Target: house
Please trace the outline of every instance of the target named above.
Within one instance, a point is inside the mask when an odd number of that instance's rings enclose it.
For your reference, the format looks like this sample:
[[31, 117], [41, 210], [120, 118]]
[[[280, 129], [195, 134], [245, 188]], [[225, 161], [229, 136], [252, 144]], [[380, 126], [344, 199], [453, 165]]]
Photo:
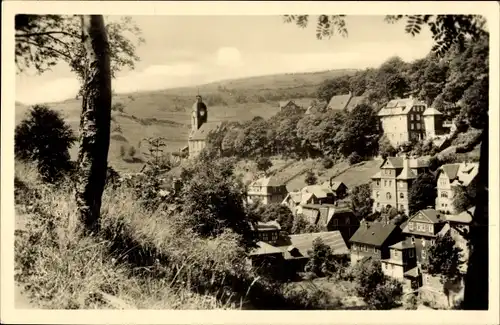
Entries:
[[279, 103], [279, 107], [280, 111], [284, 110], [285, 109], [300, 109], [301, 107], [294, 102], [296, 101], [291, 100], [288, 100], [284, 101], [280, 101]]
[[[469, 254], [468, 240], [467, 237], [469, 233], [470, 225], [472, 223], [475, 207], [474, 207], [455, 215], [445, 215], [446, 220], [450, 227], [450, 234], [455, 241], [457, 247], [459, 247], [462, 251], [462, 255], [465, 262], [468, 258]], [[467, 269], [467, 263], [462, 263], [461, 268], [462, 272], [465, 273]]]
[[372, 197], [374, 201], [373, 206], [373, 212], [380, 212], [385, 208], [393, 207], [403, 212], [408, 215], [409, 211], [409, 192], [414, 181], [420, 173], [427, 172], [429, 164], [428, 160], [420, 159], [413, 159], [405, 157], [388, 157], [382, 163], [380, 167], [380, 171], [371, 177], [372, 181], [371, 180]]
[[327, 104], [326, 102], [313, 102], [308, 106], [306, 110], [305, 115], [314, 114], [318, 113], [323, 112], [326, 110]]
[[417, 266], [417, 262], [415, 244], [407, 240], [404, 240], [390, 246], [389, 247], [389, 258], [380, 260], [383, 273], [388, 276], [399, 280], [406, 284], [406, 288], [416, 289], [421, 286], [421, 279], [422, 273], [421, 268]]
[[366, 102], [366, 96], [354, 96], [351, 91], [348, 94], [336, 95], [332, 97], [327, 105], [327, 110], [340, 110], [338, 111], [346, 110], [350, 112], [358, 105], [362, 104]]
[[427, 107], [425, 103], [417, 100], [410, 96], [409, 98], [401, 99], [395, 99], [388, 102], [378, 113], [378, 115], [381, 121], [383, 132], [387, 137], [392, 145], [396, 147], [406, 142], [413, 140], [420, 140], [425, 138], [425, 127], [423, 121], [423, 114]]
[[248, 188], [247, 193], [248, 202], [251, 203], [259, 201], [263, 204], [267, 205], [271, 203], [281, 203], [287, 195], [286, 185], [282, 182], [275, 176], [269, 176], [258, 179], [250, 184]]
[[406, 239], [415, 245], [417, 260], [418, 263], [424, 263], [427, 258], [428, 247], [434, 245], [437, 237], [446, 233], [450, 230], [450, 226], [446, 221], [445, 217], [436, 210], [430, 208], [419, 211], [409, 218], [402, 232]]
[[437, 195], [435, 203], [435, 206], [438, 211], [449, 214], [458, 214], [453, 204], [454, 196], [454, 187], [460, 186], [468, 188], [476, 185], [479, 167], [479, 163], [456, 163], [454, 164], [445, 164], [440, 167], [437, 172]]
[[334, 176], [327, 182], [323, 183], [324, 186], [328, 186], [334, 193], [337, 200], [340, 200], [345, 198], [348, 194], [348, 189], [346, 185], [343, 182], [339, 181], [335, 181], [333, 180]]
[[427, 139], [431, 139], [437, 136], [442, 135], [449, 132], [449, 129], [443, 126], [444, 121], [443, 114], [433, 107], [428, 107], [423, 113], [425, 136]]
[[282, 204], [287, 205], [292, 211], [295, 215], [302, 213], [302, 209], [304, 205], [311, 204], [333, 204], [336, 199], [335, 193], [331, 190], [328, 184], [324, 184], [322, 185], [314, 185], [306, 186], [299, 191], [289, 192], [282, 202]]
[[351, 248], [351, 263], [355, 263], [360, 260], [366, 257], [371, 257], [379, 260], [382, 259], [386, 259], [390, 257], [390, 251], [389, 247], [400, 240], [401, 228], [393, 224], [382, 222], [375, 222], [369, 223], [365, 221], [362, 221], [359, 227], [351, 238], [350, 240]]
[[280, 224], [276, 221], [271, 221], [267, 222], [257, 222], [255, 225], [251, 224], [251, 229], [254, 233], [254, 235], [258, 240], [266, 243], [273, 244], [278, 240], [281, 229]]
[[325, 245], [329, 246], [333, 254], [339, 258], [343, 258], [349, 254], [347, 246], [340, 232], [336, 231], [326, 232], [308, 233], [293, 235], [282, 237], [273, 245], [263, 242], [258, 242], [256, 248], [249, 253], [249, 257], [253, 266], [257, 266], [264, 261], [274, 263], [283, 263], [287, 271], [292, 270], [295, 272], [303, 271], [305, 266], [310, 258], [310, 253], [313, 249], [313, 244], [315, 239], [320, 238]]
[[302, 207], [301, 214], [310, 224], [314, 224], [319, 226], [323, 229], [330, 231], [340, 231], [345, 241], [348, 242], [351, 237], [356, 231], [360, 224], [358, 219], [355, 215], [350, 206], [334, 204], [307, 204]]
[[208, 110], [206, 104], [202, 101], [202, 97], [198, 95], [196, 101], [193, 105], [191, 117], [191, 130], [188, 141], [188, 150], [190, 158], [195, 157], [206, 147], [206, 143], [208, 135], [213, 132], [217, 130], [221, 127], [221, 122], [211, 122], [207, 121], [208, 117]]

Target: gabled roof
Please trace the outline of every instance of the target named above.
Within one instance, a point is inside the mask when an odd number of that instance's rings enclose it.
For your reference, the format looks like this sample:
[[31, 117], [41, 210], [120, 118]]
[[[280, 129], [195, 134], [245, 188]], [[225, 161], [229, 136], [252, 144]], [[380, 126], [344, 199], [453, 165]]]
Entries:
[[439, 223], [443, 221], [440, 214], [434, 209], [424, 209], [417, 212], [411, 217], [409, 221], [410, 221], [417, 216], [421, 214], [431, 222], [434, 223]]
[[479, 163], [457, 163], [455, 164], [447, 164], [443, 165], [438, 169], [437, 176], [442, 172], [449, 178], [452, 183], [451, 185], [457, 185], [468, 186], [472, 181], [477, 176], [479, 168]]
[[[336, 181], [332, 182], [330, 187], [333, 191], [337, 191], [342, 184], [346, 187], [347, 187], [343, 182], [339, 181]], [[325, 183], [329, 184], [326, 182], [325, 182]]]
[[219, 129], [222, 124], [221, 122], [206, 122], [189, 137], [189, 141], [197, 141], [206, 140], [209, 134]]
[[274, 254], [283, 253], [283, 250], [279, 248], [262, 241], [260, 241], [256, 243], [256, 247], [255, 249], [251, 251], [249, 255], [253, 256], [255, 255], [259, 255]]
[[414, 171], [410, 168], [403, 167], [403, 169], [397, 177], [397, 179], [401, 179], [405, 180], [418, 178], [417, 177], [417, 175], [413, 172]]
[[327, 107], [333, 110], [344, 110], [347, 106], [351, 98], [351, 94], [346, 94], [342, 95], [339, 95], [333, 96], [330, 100]]
[[278, 178], [274, 176], [268, 176], [270, 177], [266, 177], [260, 178], [254, 181], [249, 185], [251, 186], [272, 187], [275, 187], [284, 186], [283, 182]]
[[[324, 244], [329, 246], [332, 250], [332, 253], [336, 255], [348, 254], [349, 251], [345, 242], [340, 232], [338, 231], [332, 231], [330, 232], [304, 233], [303, 234], [291, 235], [287, 238], [289, 239], [284, 242], [278, 243], [280, 248], [285, 252], [291, 246], [295, 247], [300, 253], [303, 257], [308, 257], [309, 251], [313, 249], [313, 243], [315, 239], [320, 238]], [[289, 254], [285, 253], [285, 258], [293, 258], [292, 256], [288, 256]]]
[[424, 103], [412, 98], [406, 98], [404, 99], [395, 99], [390, 101], [378, 112], [378, 116], [407, 115], [415, 105], [426, 105]]
[[360, 226], [351, 238], [350, 241], [353, 242], [371, 245], [378, 246], [382, 246], [392, 233], [398, 228], [396, 225], [378, 222], [371, 223], [367, 223], [360, 225]]
[[346, 110], [350, 112], [357, 106], [361, 104], [365, 103], [365, 102], [367, 98], [364, 96], [354, 96], [352, 97], [351, 97], [346, 107]]
[[436, 109], [432, 107], [429, 107], [424, 111], [423, 116], [440, 115], [442, 115], [443, 114]]
[[[406, 158], [400, 157], [387, 157], [382, 163], [380, 168], [402, 168], [404, 167], [404, 159]], [[428, 159], [418, 158], [408, 158], [410, 168], [421, 168], [428, 167], [429, 163]], [[386, 167], [386, 163], [390, 164]]]
[[280, 225], [277, 221], [273, 220], [274, 221], [264, 222], [258, 221], [255, 225], [251, 225], [252, 230], [260, 231], [279, 230], [277, 231], [281, 230], [281, 226]]
[[301, 191], [303, 194], [308, 193], [312, 193], [319, 199], [328, 197], [329, 193], [334, 195], [333, 191], [327, 186], [319, 185], [311, 185], [304, 187]]
[[294, 104], [296, 103], [292, 100], [287, 100], [283, 101], [280, 101], [279, 103], [279, 107], [281, 108], [285, 107], [289, 104], [292, 103], [290, 104]]

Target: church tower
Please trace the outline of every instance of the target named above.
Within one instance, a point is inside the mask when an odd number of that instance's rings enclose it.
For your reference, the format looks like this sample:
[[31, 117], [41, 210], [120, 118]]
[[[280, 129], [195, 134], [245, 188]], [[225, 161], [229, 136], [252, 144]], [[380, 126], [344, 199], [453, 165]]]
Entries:
[[203, 104], [202, 97], [199, 95], [196, 96], [196, 101], [193, 106], [192, 108], [191, 127], [191, 133], [193, 133], [200, 128], [203, 124], [207, 122], [207, 107], [204, 102]]

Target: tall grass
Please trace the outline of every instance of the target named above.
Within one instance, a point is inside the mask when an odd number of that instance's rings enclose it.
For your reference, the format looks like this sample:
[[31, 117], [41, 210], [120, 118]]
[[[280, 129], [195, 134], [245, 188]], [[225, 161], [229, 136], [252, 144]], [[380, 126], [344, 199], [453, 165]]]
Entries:
[[41, 182], [31, 166], [16, 163], [16, 218], [26, 220], [25, 226], [16, 232], [15, 258], [16, 266], [16, 280], [24, 286], [33, 303], [45, 308], [71, 309], [96, 308], [215, 309], [240, 308], [273, 309], [311, 309], [339, 308], [338, 303], [332, 303], [327, 299], [314, 299], [319, 303], [312, 305], [306, 298], [311, 296], [295, 290], [291, 291], [265, 278], [257, 277], [246, 261], [245, 251], [237, 234], [227, 231], [215, 238], [209, 239], [201, 238], [187, 228], [182, 218], [164, 207], [154, 211], [147, 210], [128, 187], [109, 187], [104, 191], [101, 215], [101, 233], [94, 237], [83, 237], [80, 229], [72, 187], [69, 180], [55, 186], [49, 186]]

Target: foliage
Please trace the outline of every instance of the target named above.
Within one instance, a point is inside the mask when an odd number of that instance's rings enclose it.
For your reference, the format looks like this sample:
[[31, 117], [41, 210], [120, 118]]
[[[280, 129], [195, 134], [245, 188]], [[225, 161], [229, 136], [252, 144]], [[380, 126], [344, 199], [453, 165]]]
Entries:
[[350, 155], [355, 152], [362, 156], [370, 156], [375, 154], [378, 148], [378, 141], [381, 135], [381, 128], [379, 128], [379, 119], [374, 110], [370, 105], [362, 104], [355, 107], [349, 115], [342, 128], [342, 130], [335, 135], [335, 140], [338, 144], [338, 152], [342, 154], [345, 157]]
[[308, 185], [313, 185], [317, 184], [318, 180], [316, 175], [311, 171], [307, 171], [305, 177], [305, 183]]
[[257, 169], [264, 172], [267, 172], [268, 169], [272, 167], [272, 163], [270, 159], [266, 157], [262, 157], [257, 160]]
[[[15, 16], [15, 58], [18, 71], [21, 72], [32, 67], [39, 72], [43, 72], [54, 66], [60, 61], [66, 62], [77, 75], [80, 80], [84, 81], [85, 69], [85, 51], [81, 36], [81, 21], [78, 15], [63, 16], [59, 15], [34, 15], [20, 14]], [[109, 22], [106, 26], [110, 47], [112, 77], [124, 68], [134, 68], [135, 62], [139, 59], [135, 53], [136, 47], [144, 42], [140, 31], [129, 16], [117, 21]]]
[[356, 186], [352, 189], [350, 196], [352, 204], [352, 207], [354, 212], [359, 219], [364, 218], [370, 214], [372, 210], [373, 204], [373, 200], [371, 196], [371, 188], [369, 183]]
[[318, 237], [313, 241], [313, 245], [312, 249], [309, 253], [310, 258], [307, 264], [306, 263], [305, 271], [314, 273], [316, 276], [320, 277], [331, 274], [335, 271], [336, 268], [335, 257], [330, 247], [324, 243], [322, 239]]
[[242, 235], [248, 240], [250, 237], [250, 230], [245, 208], [243, 204], [246, 198], [246, 192], [241, 180], [234, 175], [234, 163], [229, 159], [223, 158], [217, 161], [212, 161], [210, 165], [199, 162], [187, 168], [181, 177], [184, 184], [181, 196], [181, 205], [186, 224], [190, 228], [202, 236], [207, 237], [217, 236], [227, 228], [231, 229], [235, 232]]
[[460, 275], [460, 266], [462, 263], [461, 256], [462, 258], [462, 249], [457, 246], [454, 239], [449, 232], [437, 238], [434, 245], [430, 246], [428, 252], [427, 270], [430, 274], [441, 276], [441, 280], [443, 283], [456, 280]]
[[325, 231], [318, 225], [309, 223], [303, 215], [299, 214], [295, 216], [292, 227], [291, 232], [291, 234], [311, 233]]
[[264, 222], [277, 221], [280, 225], [282, 230], [286, 231], [287, 233], [291, 233], [293, 225], [294, 218], [291, 210], [287, 206], [277, 203], [272, 203], [258, 207], [256, 212], [258, 219]]
[[342, 76], [337, 78], [325, 80], [318, 88], [316, 97], [321, 101], [325, 102], [329, 102], [333, 96], [340, 95], [344, 95], [349, 93], [351, 85], [350, 84], [350, 76]]
[[363, 161], [362, 157], [356, 152], [352, 152], [348, 157], [348, 161], [350, 165], [353, 165], [359, 163]]
[[129, 157], [133, 158], [135, 156], [136, 152], [136, 150], [134, 146], [130, 146], [128, 150], [128, 153]]
[[390, 309], [399, 303], [402, 296], [402, 284], [396, 280], [387, 277], [383, 274], [380, 261], [374, 260], [369, 260], [363, 264], [363, 267], [357, 272], [355, 281], [357, 294], [371, 307], [375, 309]]
[[476, 190], [474, 186], [466, 187], [459, 185], [453, 187], [454, 194], [453, 197], [453, 206], [457, 213], [462, 212], [474, 206], [476, 195]]
[[57, 111], [52, 110], [46, 106], [35, 105], [29, 110], [27, 117], [15, 128], [15, 154], [18, 159], [25, 161], [35, 161], [39, 172], [46, 181], [53, 182], [58, 180], [68, 171], [72, 169], [70, 161], [69, 149], [75, 143], [76, 138], [70, 127], [63, 119]]
[[380, 137], [378, 146], [379, 148], [379, 153], [384, 160], [388, 157], [393, 157], [396, 155], [397, 151], [392, 145], [386, 135], [385, 134]]
[[476, 80], [465, 92], [463, 96], [464, 107], [463, 110], [465, 117], [468, 121], [471, 126], [478, 129], [483, 129], [488, 121], [489, 95], [489, 79], [487, 75], [479, 80]]
[[322, 164], [325, 169], [329, 169], [333, 167], [334, 166], [334, 162], [331, 158], [327, 157], [325, 157], [324, 159], [323, 157]]
[[434, 206], [437, 194], [435, 186], [435, 179], [433, 175], [429, 173], [420, 173], [417, 177], [413, 182], [409, 192], [409, 205], [410, 215], [412, 215], [420, 210], [425, 209], [429, 206]]

